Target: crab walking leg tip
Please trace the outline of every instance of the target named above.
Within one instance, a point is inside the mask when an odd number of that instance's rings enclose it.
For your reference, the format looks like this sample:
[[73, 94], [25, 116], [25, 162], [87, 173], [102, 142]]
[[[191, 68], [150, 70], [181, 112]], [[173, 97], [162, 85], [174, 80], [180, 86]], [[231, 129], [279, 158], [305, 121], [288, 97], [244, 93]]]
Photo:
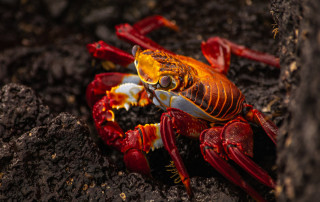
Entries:
[[182, 181], [187, 191], [187, 194], [190, 196], [188, 197], [193, 197], [194, 195], [193, 191], [192, 191], [190, 183], [190, 179], [188, 179], [190, 178], [186, 179]]
[[242, 179], [242, 178], [233, 167], [232, 167], [212, 149], [208, 147], [202, 146], [201, 151], [202, 149], [205, 160], [211, 164], [215, 169], [229, 180], [235, 184], [240, 187], [245, 191], [253, 198], [258, 201], [265, 201], [265, 199], [256, 191]]
[[275, 188], [275, 183], [273, 179], [268, 175], [268, 173], [255, 163], [249, 158], [238, 149], [240, 148], [234, 147], [229, 147], [229, 152], [230, 158], [236, 162], [239, 165], [246, 171], [255, 178], [262, 183], [269, 187], [273, 189]]

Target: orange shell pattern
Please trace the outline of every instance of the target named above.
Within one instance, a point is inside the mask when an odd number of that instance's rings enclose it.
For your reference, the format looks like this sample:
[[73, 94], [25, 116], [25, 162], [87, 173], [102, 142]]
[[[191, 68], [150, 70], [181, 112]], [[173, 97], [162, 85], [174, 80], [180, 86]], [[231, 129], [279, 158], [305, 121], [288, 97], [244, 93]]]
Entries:
[[242, 109], [242, 105], [244, 101], [244, 97], [240, 90], [224, 75], [217, 72], [212, 67], [194, 59], [186, 56], [168, 54], [164, 52], [158, 51], [145, 50], [135, 57], [138, 62], [138, 66], [137, 68], [139, 76], [143, 82], [151, 84], [157, 84], [160, 78], [165, 75], [171, 77], [176, 83], [176, 87], [167, 90], [177, 94], [192, 102], [200, 109], [208, 114], [214, 119], [218, 121], [226, 121], [231, 119], [240, 113]]

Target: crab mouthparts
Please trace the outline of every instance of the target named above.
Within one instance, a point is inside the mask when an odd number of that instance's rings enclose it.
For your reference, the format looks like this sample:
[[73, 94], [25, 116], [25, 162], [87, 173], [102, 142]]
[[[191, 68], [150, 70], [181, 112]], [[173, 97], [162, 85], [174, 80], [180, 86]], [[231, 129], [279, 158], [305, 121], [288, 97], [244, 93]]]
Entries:
[[155, 85], [144, 83], [144, 86], [149, 98], [153, 103], [153, 104], [162, 109], [165, 110], [169, 107], [171, 107], [171, 99], [175, 97], [175, 95], [167, 91], [162, 90], [158, 90], [155, 86]]
[[143, 82], [144, 87], [148, 95], [148, 97], [151, 101], [156, 95], [155, 94], [155, 90], [156, 88], [150, 84]]

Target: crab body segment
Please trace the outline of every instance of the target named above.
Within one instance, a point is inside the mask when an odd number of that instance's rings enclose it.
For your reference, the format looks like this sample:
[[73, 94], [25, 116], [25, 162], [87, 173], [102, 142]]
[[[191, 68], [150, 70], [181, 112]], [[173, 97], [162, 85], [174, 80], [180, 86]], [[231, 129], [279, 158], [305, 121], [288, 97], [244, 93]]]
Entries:
[[[267, 186], [274, 188], [275, 184], [272, 178], [250, 158], [253, 154], [253, 133], [248, 121], [260, 125], [273, 142], [276, 144], [277, 126], [264, 115], [250, 105], [246, 104], [244, 96], [241, 92], [225, 75], [228, 71], [231, 53], [268, 64], [279, 68], [279, 60], [271, 55], [255, 51], [233, 43], [225, 39], [214, 37], [201, 44], [202, 50], [210, 65], [201, 62], [189, 57], [175, 54], [165, 49], [145, 36], [148, 32], [163, 26], [178, 30], [177, 26], [160, 16], [153, 16], [142, 20], [134, 25], [124, 24], [116, 27], [118, 37], [140, 46], [133, 46], [133, 56], [102, 41], [87, 45], [88, 50], [94, 57], [127, 66], [131, 63], [135, 64], [138, 75], [122, 73], [105, 73], [97, 75], [89, 85], [86, 93], [88, 104], [92, 107], [95, 124], [98, 133], [107, 145], [114, 147], [124, 153], [124, 161], [128, 169], [146, 175], [150, 175], [150, 168], [145, 155], [151, 150], [163, 147], [169, 152], [182, 182], [185, 186], [189, 195], [192, 195], [189, 176], [178, 151], [175, 138], [178, 134], [193, 138], [199, 138], [201, 151], [205, 160], [229, 180], [243, 189], [254, 198], [260, 201], [265, 200], [251, 186], [246, 183], [233, 167], [228, 164], [227, 160], [232, 160], [259, 181]], [[128, 109], [133, 105], [142, 107], [152, 103], [165, 110], [162, 115], [160, 123], [139, 125], [135, 129], [124, 132], [114, 119], [113, 109], [122, 108]]]

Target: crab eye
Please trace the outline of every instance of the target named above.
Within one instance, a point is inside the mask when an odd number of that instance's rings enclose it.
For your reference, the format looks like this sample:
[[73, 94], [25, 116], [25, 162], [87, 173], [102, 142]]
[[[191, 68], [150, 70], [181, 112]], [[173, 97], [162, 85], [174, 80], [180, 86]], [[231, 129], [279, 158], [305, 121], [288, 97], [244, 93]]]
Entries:
[[168, 87], [171, 83], [171, 77], [169, 76], [164, 76], [160, 79], [159, 83], [162, 88], [164, 88]]
[[135, 58], [136, 54], [136, 52], [141, 48], [137, 45], [134, 45], [132, 49], [132, 54]]

